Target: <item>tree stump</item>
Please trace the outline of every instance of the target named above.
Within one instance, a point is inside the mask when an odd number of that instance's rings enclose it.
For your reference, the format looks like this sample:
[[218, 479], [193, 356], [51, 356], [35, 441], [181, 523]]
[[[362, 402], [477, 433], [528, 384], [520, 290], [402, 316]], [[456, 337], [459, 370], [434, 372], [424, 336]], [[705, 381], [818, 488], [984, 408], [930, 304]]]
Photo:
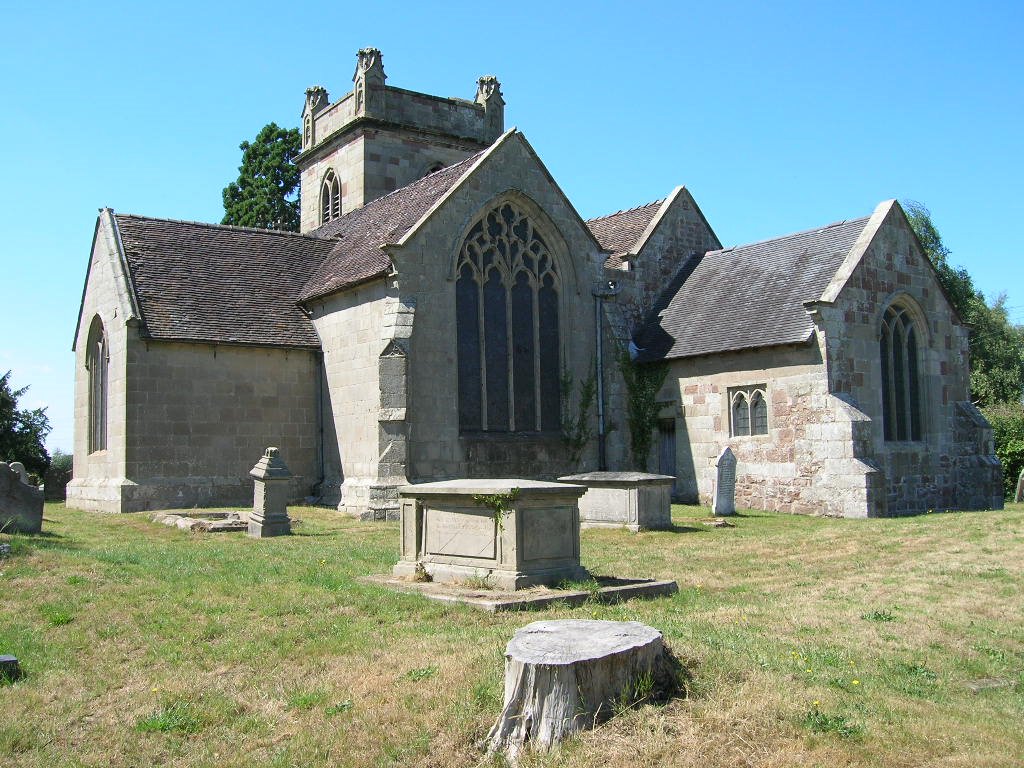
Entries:
[[574, 732], [593, 726], [614, 713], [616, 706], [628, 705], [647, 697], [664, 682], [666, 653], [660, 632], [641, 623], [592, 620], [552, 620], [534, 622], [518, 630], [506, 647], [504, 708], [487, 736], [488, 752], [503, 751], [512, 761], [527, 745], [544, 751]]

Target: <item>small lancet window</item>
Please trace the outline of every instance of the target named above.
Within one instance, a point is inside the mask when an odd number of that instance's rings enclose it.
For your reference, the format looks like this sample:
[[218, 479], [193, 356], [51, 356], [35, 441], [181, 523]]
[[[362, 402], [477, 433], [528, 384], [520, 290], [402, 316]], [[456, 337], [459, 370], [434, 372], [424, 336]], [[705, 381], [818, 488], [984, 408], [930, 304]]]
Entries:
[[321, 224], [326, 223], [341, 216], [341, 187], [339, 179], [333, 170], [329, 170], [324, 179], [321, 188]]
[[882, 397], [884, 437], [886, 441], [920, 441], [922, 431], [918, 344], [917, 332], [908, 309], [896, 303], [886, 309], [882, 319], [879, 340], [879, 350], [881, 365]]
[[757, 386], [729, 389], [731, 436], [741, 436], [764, 435], [768, 434], [768, 413], [765, 392], [765, 385], [755, 385]]
[[101, 319], [96, 317], [91, 325], [87, 344], [85, 365], [87, 370], [88, 386], [88, 449], [90, 453], [105, 450], [107, 446], [107, 418], [109, 352]]

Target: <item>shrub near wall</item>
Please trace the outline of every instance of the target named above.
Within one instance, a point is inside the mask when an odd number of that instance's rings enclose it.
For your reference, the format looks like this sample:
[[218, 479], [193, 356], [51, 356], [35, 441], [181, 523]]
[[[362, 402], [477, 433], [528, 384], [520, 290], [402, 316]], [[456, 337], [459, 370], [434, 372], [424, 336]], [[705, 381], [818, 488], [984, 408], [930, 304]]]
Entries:
[[1005, 495], [1007, 499], [1012, 500], [1020, 473], [1024, 466], [1024, 405], [1012, 403], [1001, 403], [983, 409], [983, 413], [990, 423], [993, 429], [996, 453], [1003, 466]]

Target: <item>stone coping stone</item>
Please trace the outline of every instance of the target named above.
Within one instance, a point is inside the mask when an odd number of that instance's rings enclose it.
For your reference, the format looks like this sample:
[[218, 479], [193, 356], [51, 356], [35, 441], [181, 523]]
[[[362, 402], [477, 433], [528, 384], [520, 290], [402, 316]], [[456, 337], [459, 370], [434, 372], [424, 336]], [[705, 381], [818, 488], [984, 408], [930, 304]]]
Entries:
[[459, 479], [401, 486], [398, 491], [401, 496], [454, 495], [487, 495], [511, 493], [515, 489], [533, 494], [559, 494], [574, 493], [579, 496], [586, 492], [586, 487], [561, 482], [541, 481], [527, 479], [504, 478], [500, 479]]
[[569, 483], [598, 484], [596, 483], [631, 484], [668, 483], [675, 481], [675, 476], [638, 472], [607, 472], [590, 472], [560, 477], [559, 481]]
[[491, 590], [450, 583], [418, 582], [386, 575], [375, 575], [361, 578], [361, 582], [379, 585], [401, 592], [422, 594], [426, 598], [442, 602], [463, 604], [493, 613], [539, 609], [558, 603], [578, 606], [590, 600], [602, 603], [613, 603], [633, 599], [650, 599], [672, 595], [678, 592], [678, 583], [672, 580], [634, 579], [607, 577], [597, 577], [596, 581], [601, 585], [597, 591], [538, 587], [515, 591]]

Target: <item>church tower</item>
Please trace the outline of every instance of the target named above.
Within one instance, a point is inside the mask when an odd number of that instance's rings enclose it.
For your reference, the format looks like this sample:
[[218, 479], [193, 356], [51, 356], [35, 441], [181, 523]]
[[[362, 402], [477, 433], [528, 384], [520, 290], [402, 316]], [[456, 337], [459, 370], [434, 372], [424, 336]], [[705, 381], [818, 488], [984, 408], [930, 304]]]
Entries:
[[387, 86], [381, 52], [374, 47], [358, 50], [352, 91], [331, 105], [327, 90], [318, 85], [307, 89], [302, 118], [302, 152], [295, 161], [301, 170], [301, 232], [309, 232], [369, 202], [441, 168], [457, 162], [491, 145], [504, 131], [504, 102], [497, 77], [480, 77], [475, 101], [440, 97]]

